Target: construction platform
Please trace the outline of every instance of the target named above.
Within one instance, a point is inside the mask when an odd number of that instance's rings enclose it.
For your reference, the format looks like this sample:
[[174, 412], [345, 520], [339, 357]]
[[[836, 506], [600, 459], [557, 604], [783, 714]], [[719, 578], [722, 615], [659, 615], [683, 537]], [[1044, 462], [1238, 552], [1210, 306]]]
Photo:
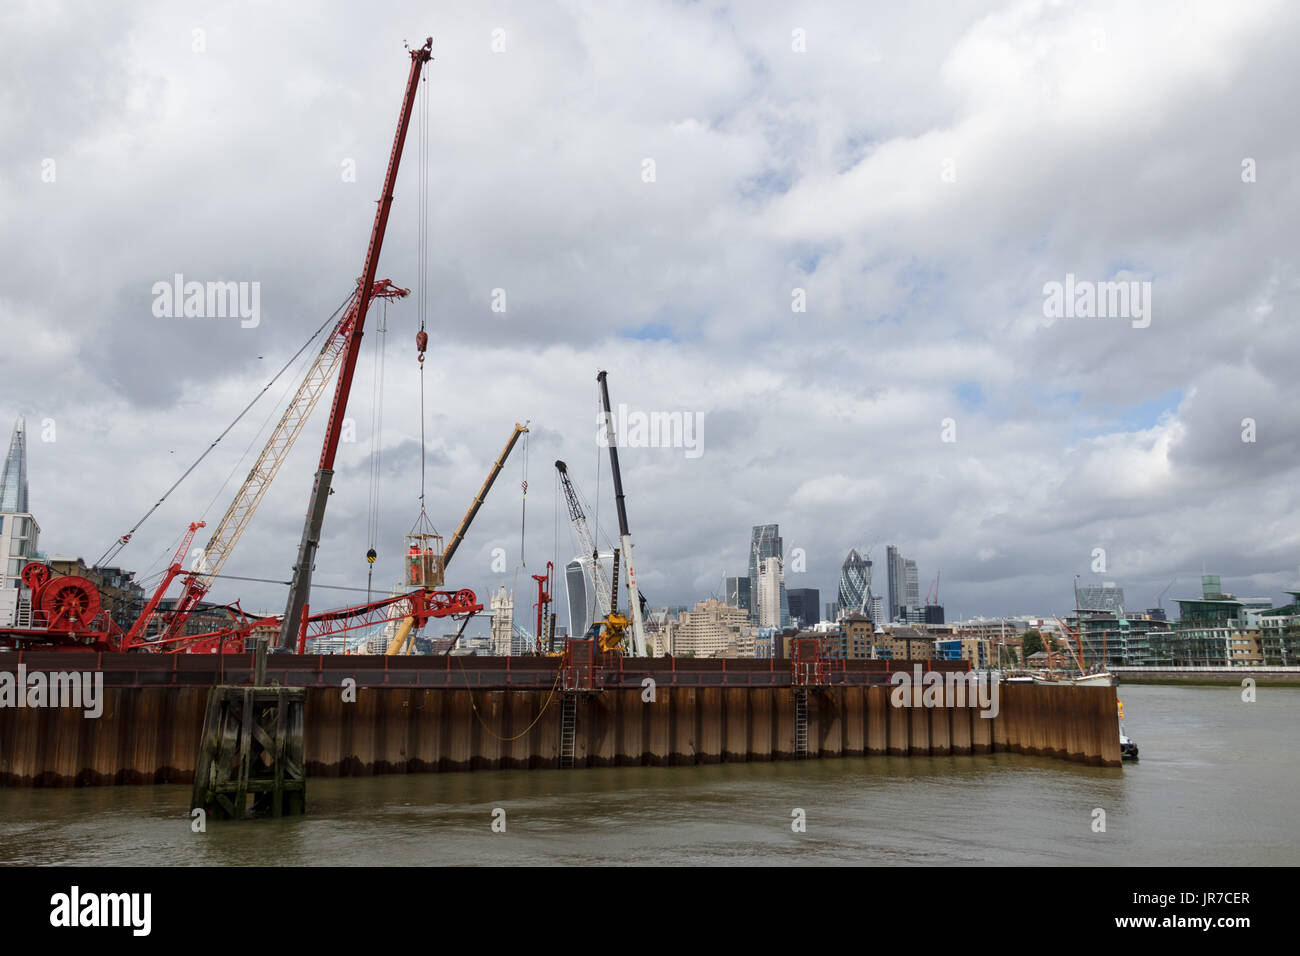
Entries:
[[[591, 687], [567, 687], [559, 658], [305, 656], [271, 655], [265, 682], [304, 689], [304, 758], [307, 776], [636, 765], [668, 765], [870, 755], [918, 756], [1007, 752], [1053, 757], [1098, 766], [1121, 766], [1115, 688], [1000, 685], [997, 716], [984, 718], [976, 708], [945, 699], [936, 707], [897, 707], [891, 701], [890, 674], [917, 666], [942, 673], [967, 670], [963, 661], [829, 661], [812, 681], [797, 681], [790, 661], [627, 659], [599, 670]], [[74, 709], [0, 708], [0, 786], [62, 786], [192, 782], [210, 687], [245, 683], [253, 673], [253, 655], [163, 655], [62, 652], [0, 654], [0, 671], [99, 671], [104, 675], [103, 713], [95, 720]]]

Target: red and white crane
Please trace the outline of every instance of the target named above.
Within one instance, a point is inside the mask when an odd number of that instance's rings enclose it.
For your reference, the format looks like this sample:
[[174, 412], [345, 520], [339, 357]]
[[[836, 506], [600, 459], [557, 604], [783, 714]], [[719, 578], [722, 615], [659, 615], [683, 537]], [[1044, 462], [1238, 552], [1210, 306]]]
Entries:
[[[375, 276], [393, 197], [393, 189], [420, 77], [431, 58], [432, 37], [422, 47], [409, 51], [411, 61], [394, 141], [362, 272], [353, 293], [237, 494], [184, 582], [184, 590], [170, 614], [157, 614], [168, 587], [182, 572], [182, 561], [203, 521], [190, 524], [163, 579], [136, 622], [125, 634], [106, 614], [94, 583], [76, 576], [52, 577], [47, 565], [31, 564], [21, 574], [32, 594], [32, 621], [0, 633], [0, 646], [46, 646], [108, 650], [198, 651], [243, 650], [243, 640], [256, 628], [267, 629], [278, 624], [280, 650], [302, 649], [304, 641], [403, 618], [420, 628], [431, 618], [471, 615], [483, 609], [471, 590], [437, 591], [426, 590], [307, 617], [306, 605], [334, 464], [368, 308], [376, 298], [397, 299], [409, 292]], [[249, 619], [235, 604], [228, 606], [234, 618], [230, 627], [199, 635], [184, 634], [189, 618], [210, 589], [337, 369], [338, 379], [284, 618]], [[418, 345], [422, 354], [428, 337], [421, 329]], [[161, 620], [155, 636], [148, 633], [155, 620]]]

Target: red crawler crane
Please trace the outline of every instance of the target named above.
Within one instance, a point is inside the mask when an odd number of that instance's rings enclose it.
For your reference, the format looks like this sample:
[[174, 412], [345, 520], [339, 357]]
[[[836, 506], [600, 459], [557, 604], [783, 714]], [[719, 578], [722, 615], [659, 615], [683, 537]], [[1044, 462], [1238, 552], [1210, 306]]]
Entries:
[[349, 331], [319, 464], [309, 502], [302, 536], [277, 646], [282, 652], [293, 648], [298, 638], [311, 587], [311, 579], [333, 476], [333, 468], [367, 312], [372, 296], [372, 289], [393, 198], [393, 190], [421, 74], [425, 65], [431, 58], [432, 40], [430, 36], [422, 47], [410, 51], [411, 64], [395, 137], [367, 251], [357, 298], [356, 316]]
[[[409, 292], [375, 276], [393, 198], [393, 189], [423, 66], [431, 60], [432, 37], [422, 47], [409, 51], [411, 62], [394, 141], [360, 280], [351, 299], [245, 481], [184, 584], [183, 592], [156, 638], [146, 639], [165, 592], [182, 570], [182, 560], [202, 522], [191, 524], [158, 588], [138, 620], [125, 635], [103, 610], [97, 587], [88, 579], [68, 576], [52, 578], [46, 565], [29, 564], [21, 574], [32, 594], [30, 618], [0, 632], [0, 646], [40, 646], [60, 649], [137, 650], [199, 653], [244, 650], [244, 640], [255, 630], [279, 630], [279, 650], [301, 650], [306, 640], [408, 617], [420, 628], [431, 618], [470, 615], [483, 610], [472, 591], [420, 591], [312, 616], [307, 614], [307, 598], [340, 436], [368, 308], [376, 298], [402, 298]], [[184, 635], [189, 618], [208, 592], [337, 367], [339, 375], [284, 618], [249, 619], [236, 603], [226, 608], [234, 616], [231, 627], [203, 634]], [[419, 344], [421, 362], [428, 338], [421, 329]], [[393, 610], [400, 602], [409, 602], [410, 612]]]

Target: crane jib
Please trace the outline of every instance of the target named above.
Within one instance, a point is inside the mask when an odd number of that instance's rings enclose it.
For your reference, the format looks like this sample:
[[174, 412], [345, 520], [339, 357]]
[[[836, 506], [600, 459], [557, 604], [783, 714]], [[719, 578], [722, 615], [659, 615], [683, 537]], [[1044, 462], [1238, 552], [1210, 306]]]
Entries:
[[422, 47], [410, 51], [411, 62], [391, 153], [370, 238], [358, 291], [356, 317], [347, 339], [318, 469], [313, 486], [278, 641], [279, 649], [286, 651], [295, 646], [310, 588], [316, 553], [318, 548], [333, 474], [333, 465], [359, 351], [366, 313], [373, 296], [373, 285], [393, 197], [394, 186], [414, 102], [424, 65], [431, 59], [432, 40], [430, 36]]

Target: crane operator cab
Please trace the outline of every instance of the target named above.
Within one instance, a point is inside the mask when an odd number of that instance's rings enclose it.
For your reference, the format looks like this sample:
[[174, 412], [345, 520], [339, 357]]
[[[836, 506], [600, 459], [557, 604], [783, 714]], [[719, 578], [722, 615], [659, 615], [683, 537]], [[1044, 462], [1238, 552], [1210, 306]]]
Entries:
[[443, 585], [443, 540], [440, 535], [428, 533], [414, 533], [406, 535], [407, 549], [405, 557], [405, 584], [410, 587], [437, 588]]

